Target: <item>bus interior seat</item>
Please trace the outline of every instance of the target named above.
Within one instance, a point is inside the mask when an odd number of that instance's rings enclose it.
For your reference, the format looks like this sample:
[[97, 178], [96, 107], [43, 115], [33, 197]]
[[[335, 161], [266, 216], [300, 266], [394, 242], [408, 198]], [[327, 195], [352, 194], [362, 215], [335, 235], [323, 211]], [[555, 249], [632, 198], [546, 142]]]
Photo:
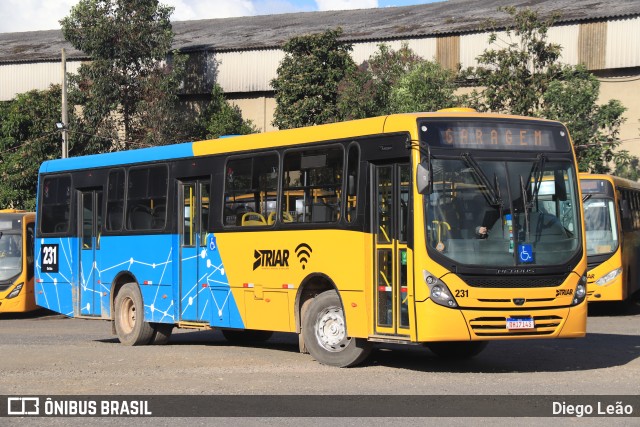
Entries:
[[165, 223], [166, 219], [166, 204], [160, 204], [153, 209], [152, 214], [153, 219], [152, 220], [152, 229], [160, 229], [164, 228]]
[[129, 212], [128, 219], [128, 225], [129, 229], [136, 230], [147, 230], [152, 228], [153, 218], [152, 212], [149, 208], [142, 204], [138, 204], [133, 207]]
[[[289, 212], [283, 211], [282, 212], [282, 222], [287, 223], [291, 223], [293, 222], [293, 218]], [[269, 213], [267, 220], [267, 224], [270, 225], [274, 224], [276, 219], [276, 212], [274, 211]]]
[[107, 217], [108, 229], [111, 230], [121, 230], [123, 221], [123, 207], [121, 203], [111, 204], [108, 207]]
[[276, 217], [276, 213], [277, 212], [273, 211], [269, 213], [267, 220], [267, 224], [270, 225], [274, 224]]
[[262, 214], [255, 212], [247, 212], [242, 215], [241, 226], [258, 226], [267, 225], [267, 222]]
[[336, 220], [334, 216], [335, 212], [334, 208], [330, 205], [321, 202], [317, 202], [312, 205], [312, 222], [331, 222]]

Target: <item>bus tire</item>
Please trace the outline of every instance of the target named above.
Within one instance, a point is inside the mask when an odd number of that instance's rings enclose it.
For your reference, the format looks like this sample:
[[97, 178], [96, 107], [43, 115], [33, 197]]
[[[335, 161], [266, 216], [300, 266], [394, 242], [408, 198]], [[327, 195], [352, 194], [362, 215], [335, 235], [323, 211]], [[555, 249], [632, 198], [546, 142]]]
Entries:
[[308, 308], [313, 299], [314, 298], [310, 298], [305, 301], [301, 306], [299, 318], [301, 323], [300, 332], [298, 335], [299, 352], [303, 354], [309, 354], [308, 350], [305, 343], [305, 337], [304, 332], [302, 328], [302, 322], [304, 321], [306, 314]]
[[304, 335], [304, 345], [314, 359], [323, 364], [339, 367], [346, 367], [353, 366], [363, 361], [370, 354], [372, 344], [365, 339], [348, 337], [346, 332], [346, 325], [343, 308], [339, 296], [335, 290], [330, 290], [317, 295], [308, 306], [303, 320], [302, 331]]
[[247, 344], [267, 341], [273, 335], [273, 331], [253, 330], [222, 329], [222, 334], [228, 342], [236, 344]]
[[439, 357], [449, 359], [468, 359], [476, 356], [484, 350], [488, 344], [488, 341], [454, 341], [452, 342], [437, 342], [427, 343], [426, 346]]
[[130, 346], [148, 344], [151, 340], [153, 336], [154, 330], [150, 323], [144, 321], [144, 309], [142, 297], [139, 289], [137, 283], [127, 283], [121, 288], [116, 297], [115, 304], [115, 327], [118, 338], [122, 344]]
[[152, 326], [153, 330], [154, 330], [151, 338], [149, 344], [154, 345], [162, 345], [167, 344], [169, 340], [173, 330], [174, 326], [173, 324], [159, 323], [153, 323]]

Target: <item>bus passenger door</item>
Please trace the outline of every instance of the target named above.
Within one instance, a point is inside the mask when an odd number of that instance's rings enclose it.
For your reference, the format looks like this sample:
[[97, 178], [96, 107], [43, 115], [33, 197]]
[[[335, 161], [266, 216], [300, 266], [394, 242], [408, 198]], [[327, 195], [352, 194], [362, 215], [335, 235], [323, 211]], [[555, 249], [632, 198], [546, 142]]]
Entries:
[[375, 293], [375, 332], [379, 335], [409, 336], [408, 289], [413, 276], [408, 274], [410, 261], [407, 250], [407, 238], [409, 215], [410, 181], [410, 164], [397, 164], [374, 165], [372, 181], [374, 185], [372, 207], [374, 211], [372, 216], [375, 229], [374, 238], [375, 257], [374, 261], [375, 275], [374, 279]]
[[102, 315], [101, 304], [102, 293], [97, 260], [100, 247], [100, 236], [102, 216], [102, 190], [97, 190], [79, 191], [79, 217], [81, 222], [79, 235], [80, 253], [79, 291], [80, 315], [91, 316], [98, 316]]
[[205, 238], [209, 206], [209, 182], [193, 181], [180, 183], [179, 194], [179, 214], [178, 231], [180, 235], [180, 320], [189, 321], [203, 321], [207, 303], [206, 292], [209, 292], [206, 278], [207, 268], [206, 262], [207, 258], [202, 256], [205, 250], [206, 240]]

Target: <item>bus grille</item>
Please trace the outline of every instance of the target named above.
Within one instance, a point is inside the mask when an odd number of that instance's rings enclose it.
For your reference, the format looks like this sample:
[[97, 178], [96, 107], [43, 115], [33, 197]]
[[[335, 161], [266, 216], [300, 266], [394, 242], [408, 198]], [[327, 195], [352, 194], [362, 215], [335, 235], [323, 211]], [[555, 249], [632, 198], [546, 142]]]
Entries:
[[485, 288], [526, 288], [549, 287], [558, 287], [564, 282], [568, 275], [564, 274], [562, 275], [530, 276], [506, 276], [502, 277], [490, 276], [477, 276], [459, 275], [470, 287]]
[[476, 336], [483, 337], [498, 337], [521, 336], [541, 336], [550, 335], [554, 333], [562, 322], [562, 318], [558, 316], [550, 316], [533, 316], [535, 329], [531, 330], [506, 330], [506, 317], [481, 317], [470, 320], [470, 325]]
[[11, 283], [4, 284], [0, 284], [0, 292], [5, 291], [14, 283], [9, 282]]

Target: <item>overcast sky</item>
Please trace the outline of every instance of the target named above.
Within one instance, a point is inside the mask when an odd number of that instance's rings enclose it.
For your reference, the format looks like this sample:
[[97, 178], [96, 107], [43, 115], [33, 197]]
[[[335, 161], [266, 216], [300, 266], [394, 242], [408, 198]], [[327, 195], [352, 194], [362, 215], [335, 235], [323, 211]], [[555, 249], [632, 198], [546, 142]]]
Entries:
[[[264, 0], [161, 0], [161, 3], [175, 7], [172, 17], [173, 21], [200, 19], [284, 13], [291, 12], [334, 10], [400, 6], [429, 3], [440, 0]], [[69, 14], [71, 9], [79, 0], [0, 0], [0, 32], [15, 32], [54, 29], [61, 28], [58, 21]]]

